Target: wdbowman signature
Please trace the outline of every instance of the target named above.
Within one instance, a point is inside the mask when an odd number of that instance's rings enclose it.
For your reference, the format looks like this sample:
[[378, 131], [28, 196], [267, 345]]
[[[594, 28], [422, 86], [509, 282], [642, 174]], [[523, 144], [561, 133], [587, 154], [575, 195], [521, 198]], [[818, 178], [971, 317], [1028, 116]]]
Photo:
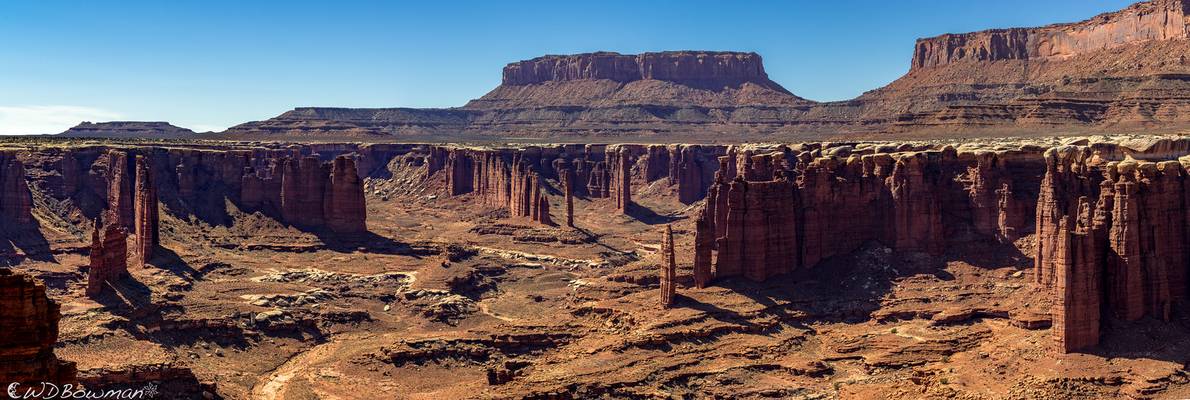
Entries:
[[12, 383], [7, 386], [7, 395], [13, 399], [151, 399], [157, 396], [157, 386], [152, 383], [138, 389], [132, 389], [90, 390], [80, 386], [71, 384], [60, 385], [41, 381], [41, 385], [32, 385], [24, 387], [19, 383]]

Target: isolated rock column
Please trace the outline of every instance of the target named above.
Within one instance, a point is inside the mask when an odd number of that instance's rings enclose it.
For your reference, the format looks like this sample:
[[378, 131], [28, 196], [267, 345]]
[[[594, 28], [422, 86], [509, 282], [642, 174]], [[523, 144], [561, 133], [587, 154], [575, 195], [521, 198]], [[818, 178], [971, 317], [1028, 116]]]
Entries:
[[88, 296], [93, 298], [101, 294], [108, 283], [113, 283], [128, 275], [127, 268], [127, 231], [115, 221], [114, 212], [108, 210], [103, 216], [95, 221], [95, 228], [93, 232], [90, 253], [90, 264], [86, 292]]
[[614, 194], [616, 198], [616, 210], [622, 214], [627, 214], [632, 202], [631, 195], [631, 171], [630, 156], [627, 148], [621, 148], [618, 154], [617, 161], [618, 165], [613, 176], [615, 187]]
[[662, 269], [660, 279], [661, 303], [664, 308], [669, 308], [673, 306], [676, 289], [675, 287], [676, 271], [676, 267], [672, 229], [671, 225], [667, 224], [664, 233], [662, 249]]
[[573, 171], [570, 169], [566, 169], [561, 173], [561, 177], [565, 200], [566, 226], [570, 227], [574, 227], [574, 191], [573, 182], [574, 184]]
[[132, 189], [134, 177], [130, 176], [128, 154], [123, 151], [113, 149], [106, 153], [108, 189], [107, 194], [108, 209], [113, 211], [108, 222], [112, 223], [127, 229], [133, 228], [134, 206]]
[[159, 245], [159, 216], [157, 191], [154, 182], [152, 169], [150, 164], [144, 156], [136, 156], [135, 207], [134, 227], [136, 236], [134, 254], [136, 264], [142, 267], [151, 259], [155, 248]]
[[695, 255], [693, 269], [694, 285], [699, 288], [706, 288], [710, 283], [712, 276], [711, 263], [712, 265], [713, 235], [713, 230], [710, 226], [705, 208], [700, 214], [696, 221], [695, 242]]

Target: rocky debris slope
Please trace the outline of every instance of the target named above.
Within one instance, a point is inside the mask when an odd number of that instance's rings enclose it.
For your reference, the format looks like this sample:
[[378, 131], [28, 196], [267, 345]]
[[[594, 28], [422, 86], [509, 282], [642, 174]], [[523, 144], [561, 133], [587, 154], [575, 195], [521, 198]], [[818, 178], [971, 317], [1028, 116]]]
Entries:
[[54, 354], [53, 347], [58, 338], [58, 322], [61, 316], [58, 304], [47, 297], [45, 285], [26, 275], [6, 269], [0, 269], [0, 327], [5, 331], [0, 337], [0, 379], [7, 388], [10, 383], [22, 383], [40, 387], [41, 382], [61, 384], [75, 382], [76, 372], [74, 363], [61, 361]]

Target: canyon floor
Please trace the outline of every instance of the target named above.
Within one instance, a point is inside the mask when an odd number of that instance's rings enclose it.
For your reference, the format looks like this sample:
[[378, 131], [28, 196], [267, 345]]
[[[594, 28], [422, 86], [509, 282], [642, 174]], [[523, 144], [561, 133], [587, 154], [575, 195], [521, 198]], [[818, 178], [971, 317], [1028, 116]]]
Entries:
[[[445, 175], [425, 176], [425, 169], [395, 160], [388, 167], [390, 177], [366, 179], [368, 236], [349, 240], [299, 230], [227, 203], [230, 224], [161, 212], [161, 249], [147, 268], [130, 267], [132, 278], [94, 301], [83, 295], [89, 238], [69, 226], [53, 223], [35, 208], [52, 257], [26, 260], [15, 267], [44, 280], [63, 311], [57, 354], [83, 370], [167, 363], [192, 369], [201, 381], [217, 384], [218, 394], [227, 399], [666, 398], [974, 398], [1000, 399], [1141, 397], [1190, 398], [1190, 316], [1177, 314], [1172, 324], [1143, 321], [1107, 331], [1099, 351], [1062, 355], [1051, 351], [1047, 297], [1033, 289], [1032, 234], [1011, 245], [948, 248], [942, 257], [895, 252], [874, 242], [853, 253], [832, 258], [811, 269], [762, 283], [729, 279], [702, 290], [691, 285], [694, 216], [702, 202], [684, 206], [664, 179], [635, 190], [629, 215], [618, 215], [611, 199], [577, 199], [574, 228], [543, 226], [508, 216], [507, 210], [482, 205], [474, 195], [445, 196]], [[661, 308], [658, 282], [663, 225], [673, 224], [680, 277], [675, 307]], [[554, 221], [564, 221], [560, 193], [550, 192]]]

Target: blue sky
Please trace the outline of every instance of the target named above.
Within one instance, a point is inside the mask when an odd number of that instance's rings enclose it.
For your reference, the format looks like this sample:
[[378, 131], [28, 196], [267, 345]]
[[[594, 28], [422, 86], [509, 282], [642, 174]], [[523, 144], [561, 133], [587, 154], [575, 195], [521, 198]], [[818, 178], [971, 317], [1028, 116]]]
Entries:
[[1129, 0], [1025, 0], [669, 1], [382, 2], [343, 0], [322, 2], [212, 1], [99, 1], [9, 0], [0, 3], [0, 134], [56, 133], [82, 120], [164, 120], [196, 130], [221, 129], [241, 122], [268, 118], [298, 106], [391, 107], [457, 107], [498, 85], [504, 64], [545, 54], [563, 54], [604, 50], [625, 53], [681, 49], [754, 51], [762, 54], [769, 77], [799, 96], [822, 101], [848, 99], [892, 81], [908, 70], [914, 39], [946, 33], [1075, 21], [1128, 6]]

